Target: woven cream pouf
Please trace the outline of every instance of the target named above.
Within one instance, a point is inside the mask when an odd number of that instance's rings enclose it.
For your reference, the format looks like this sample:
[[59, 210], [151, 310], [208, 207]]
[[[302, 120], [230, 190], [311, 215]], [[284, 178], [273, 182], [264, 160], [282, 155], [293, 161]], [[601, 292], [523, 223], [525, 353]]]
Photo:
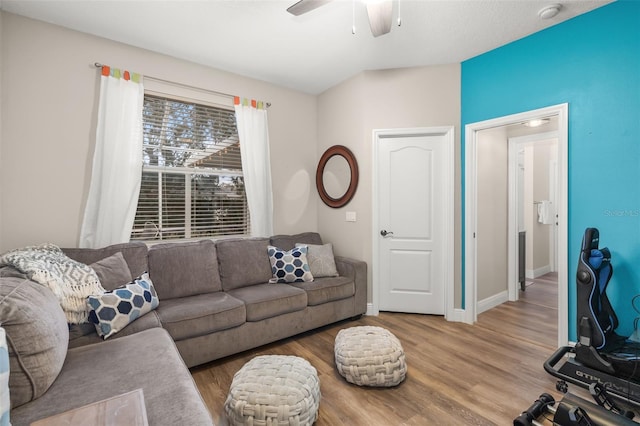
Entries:
[[311, 425], [316, 421], [321, 397], [319, 381], [316, 370], [309, 362], [302, 358], [294, 356], [274, 355], [257, 356], [245, 364], [234, 376], [224, 407], [230, 425], [263, 426], [300, 426]]
[[336, 337], [334, 346], [335, 360], [338, 371], [348, 382], [363, 386], [386, 387], [396, 386], [405, 379], [407, 370], [404, 351], [399, 340], [390, 332], [384, 328], [372, 326], [359, 326], [340, 330]]

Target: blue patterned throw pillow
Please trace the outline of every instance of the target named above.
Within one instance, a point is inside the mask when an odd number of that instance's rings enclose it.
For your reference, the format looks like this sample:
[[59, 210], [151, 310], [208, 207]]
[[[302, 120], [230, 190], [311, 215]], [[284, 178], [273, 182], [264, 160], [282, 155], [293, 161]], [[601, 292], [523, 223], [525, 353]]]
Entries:
[[125, 285], [99, 295], [90, 296], [86, 299], [89, 310], [89, 321], [95, 325], [97, 333], [105, 339], [113, 335], [138, 318], [156, 308], [159, 302], [154, 286], [146, 272], [139, 277]]
[[271, 264], [273, 277], [270, 282], [280, 283], [303, 282], [313, 281], [313, 276], [310, 270], [307, 258], [307, 246], [296, 247], [288, 251], [283, 250], [273, 246], [268, 246], [268, 253]]
[[0, 328], [0, 426], [10, 426], [10, 401], [9, 378], [10, 374], [9, 365], [9, 357], [5, 331], [1, 326]]

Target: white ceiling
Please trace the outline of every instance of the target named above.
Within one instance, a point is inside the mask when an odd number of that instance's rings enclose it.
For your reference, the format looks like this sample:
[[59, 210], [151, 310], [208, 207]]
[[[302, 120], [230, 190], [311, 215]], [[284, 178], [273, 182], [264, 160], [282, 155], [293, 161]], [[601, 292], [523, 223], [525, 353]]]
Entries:
[[[309, 93], [317, 94], [364, 70], [458, 63], [482, 53], [609, 3], [611, 0], [501, 0], [402, 0], [394, 2], [394, 23], [400, 10], [402, 26], [393, 26], [389, 34], [374, 38], [369, 29], [365, 5], [359, 0], [336, 0], [297, 18], [285, 11], [295, 0], [13, 0], [0, 0], [2, 10], [40, 20], [246, 76]], [[545, 21], [538, 17], [538, 11], [547, 5], [560, 2], [563, 8], [556, 17]], [[356, 35], [351, 34], [355, 10]]]

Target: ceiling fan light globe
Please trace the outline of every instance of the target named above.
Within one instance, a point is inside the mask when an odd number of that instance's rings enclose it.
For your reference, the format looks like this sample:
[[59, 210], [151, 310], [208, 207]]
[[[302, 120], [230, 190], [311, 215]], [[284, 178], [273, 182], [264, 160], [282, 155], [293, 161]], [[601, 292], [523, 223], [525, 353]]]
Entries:
[[374, 2], [370, 2], [367, 0], [366, 7], [372, 34], [376, 37], [390, 32], [392, 23], [393, 5], [392, 0], [375, 0]]

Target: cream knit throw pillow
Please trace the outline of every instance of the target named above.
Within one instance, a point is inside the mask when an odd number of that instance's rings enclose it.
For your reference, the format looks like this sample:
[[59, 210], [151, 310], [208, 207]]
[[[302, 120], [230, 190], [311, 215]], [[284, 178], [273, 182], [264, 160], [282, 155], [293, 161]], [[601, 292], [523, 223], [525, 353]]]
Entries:
[[92, 267], [68, 258], [58, 246], [49, 243], [40, 245], [27, 247], [10, 251], [0, 256], [0, 266], [10, 265], [26, 274], [28, 278], [50, 289], [57, 298], [65, 314], [68, 323], [75, 324], [87, 322], [88, 313], [85, 299], [90, 295], [103, 294], [105, 291]]

